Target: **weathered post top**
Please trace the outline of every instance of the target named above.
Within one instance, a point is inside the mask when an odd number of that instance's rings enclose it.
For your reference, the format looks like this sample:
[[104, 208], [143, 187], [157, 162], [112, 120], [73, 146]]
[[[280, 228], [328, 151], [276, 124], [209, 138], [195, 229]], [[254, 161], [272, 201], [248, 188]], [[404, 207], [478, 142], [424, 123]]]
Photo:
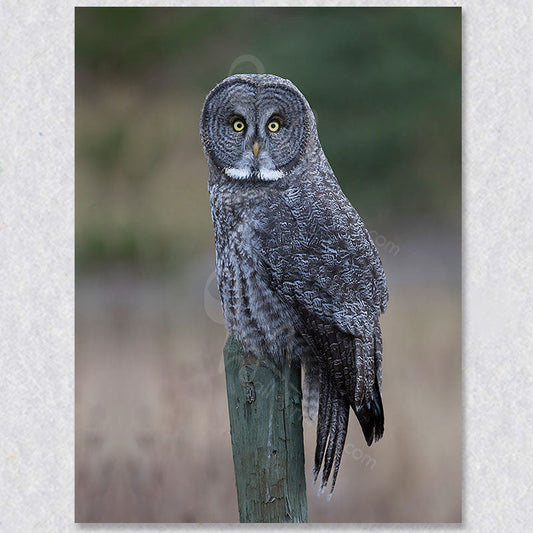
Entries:
[[299, 364], [276, 366], [272, 361], [244, 355], [241, 345], [236, 339], [229, 337], [224, 348], [224, 355], [231, 434], [240, 522], [307, 522], [307, 506], [305, 482], [304, 455], [301, 398], [301, 373]]

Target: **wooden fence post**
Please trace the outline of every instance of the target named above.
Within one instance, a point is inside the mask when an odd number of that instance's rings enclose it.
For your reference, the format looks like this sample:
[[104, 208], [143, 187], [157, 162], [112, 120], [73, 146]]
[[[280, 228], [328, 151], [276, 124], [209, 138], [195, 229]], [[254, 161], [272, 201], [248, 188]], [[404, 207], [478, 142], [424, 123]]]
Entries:
[[269, 360], [244, 355], [239, 341], [229, 337], [224, 348], [224, 355], [231, 434], [240, 522], [307, 522], [307, 506], [305, 482], [304, 455], [301, 398], [301, 374], [299, 365], [283, 365], [279, 367]]

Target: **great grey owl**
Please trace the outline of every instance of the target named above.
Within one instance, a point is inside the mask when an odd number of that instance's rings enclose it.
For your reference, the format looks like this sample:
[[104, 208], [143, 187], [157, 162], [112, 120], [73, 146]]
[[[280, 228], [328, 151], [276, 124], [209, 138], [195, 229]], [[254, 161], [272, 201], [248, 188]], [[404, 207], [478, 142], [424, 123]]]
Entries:
[[201, 117], [201, 137], [209, 169], [209, 192], [215, 238], [217, 279], [227, 328], [242, 344], [246, 351], [271, 357], [282, 365], [292, 357], [300, 362], [304, 371], [304, 404], [311, 413], [318, 403], [317, 438], [313, 471], [315, 482], [322, 467], [321, 489], [326, 486], [333, 467], [331, 491], [334, 487], [346, 436], [350, 406], [356, 414], [368, 445], [383, 436], [384, 416], [380, 389], [382, 380], [382, 339], [379, 316], [385, 309], [389, 297], [385, 277], [377, 250], [359, 215], [343, 193], [319, 143], [315, 119], [307, 100], [291, 82], [273, 75], [231, 75], [215, 87], [206, 98]]

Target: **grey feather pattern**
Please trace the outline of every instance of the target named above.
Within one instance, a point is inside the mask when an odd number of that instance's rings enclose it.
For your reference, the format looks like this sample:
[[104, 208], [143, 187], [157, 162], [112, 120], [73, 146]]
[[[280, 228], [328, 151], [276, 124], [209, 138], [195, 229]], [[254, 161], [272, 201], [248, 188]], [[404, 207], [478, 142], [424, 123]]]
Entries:
[[[385, 277], [377, 250], [359, 215], [344, 195], [320, 146], [313, 115], [307, 101], [291, 82], [271, 75], [238, 75], [224, 80], [207, 97], [202, 115], [201, 134], [210, 171], [209, 187], [215, 236], [217, 277], [227, 326], [248, 351], [265, 354], [284, 365], [291, 358], [300, 359], [306, 374], [304, 400], [318, 402], [317, 438], [314, 469], [315, 481], [322, 469], [321, 488], [325, 488], [332, 473], [331, 492], [335, 485], [346, 437], [350, 407], [356, 414], [368, 445], [381, 438], [385, 427], [381, 391], [382, 339], [378, 315], [386, 309], [388, 294]], [[232, 113], [238, 113], [249, 129], [240, 137], [230, 128]], [[281, 124], [278, 136], [269, 133], [265, 126], [273, 115]], [[261, 156], [254, 158], [250, 153], [253, 141], [259, 143]]]

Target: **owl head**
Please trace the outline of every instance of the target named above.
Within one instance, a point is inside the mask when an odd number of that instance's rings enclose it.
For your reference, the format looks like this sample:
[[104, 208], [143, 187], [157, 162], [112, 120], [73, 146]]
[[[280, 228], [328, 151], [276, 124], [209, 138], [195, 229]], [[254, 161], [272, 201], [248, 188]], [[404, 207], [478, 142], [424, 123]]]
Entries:
[[252, 74], [230, 76], [217, 85], [207, 96], [202, 110], [200, 131], [206, 157], [225, 177], [235, 180], [277, 181], [292, 172], [301, 161], [316, 134], [315, 121], [310, 107], [304, 96], [290, 81], [273, 75]]

